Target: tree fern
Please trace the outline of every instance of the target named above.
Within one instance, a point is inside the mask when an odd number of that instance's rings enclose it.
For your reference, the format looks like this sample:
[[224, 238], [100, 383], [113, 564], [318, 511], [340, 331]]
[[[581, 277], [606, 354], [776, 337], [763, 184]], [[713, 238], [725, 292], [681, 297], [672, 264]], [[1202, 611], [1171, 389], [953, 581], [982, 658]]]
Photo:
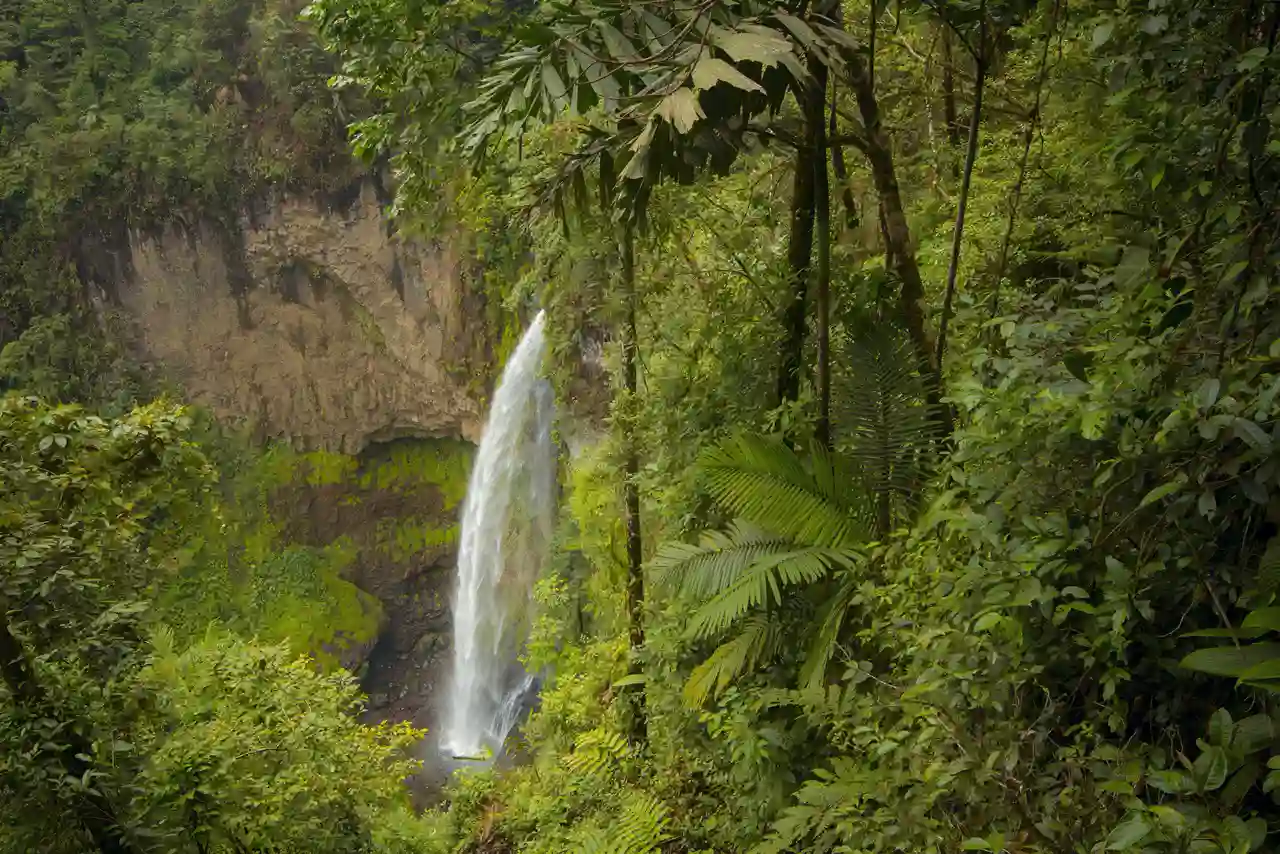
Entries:
[[816, 629], [813, 633], [805, 660], [800, 672], [800, 683], [804, 686], [814, 686], [821, 682], [827, 667], [834, 656], [838, 645], [840, 632], [857, 590], [858, 575], [847, 571], [836, 594], [828, 600], [820, 612]]
[[741, 518], [725, 530], [703, 532], [697, 544], [666, 544], [649, 566], [661, 583], [700, 603], [688, 624], [692, 637], [703, 639], [734, 632], [693, 672], [685, 688], [685, 698], [696, 704], [721, 691], [739, 675], [774, 660], [780, 649], [778, 616], [791, 589], [811, 586], [838, 573], [839, 585], [827, 596], [809, 638], [799, 676], [802, 685], [820, 685], [836, 653], [861, 579], [858, 545], [874, 533], [882, 537], [913, 512], [934, 451], [935, 426], [925, 403], [925, 391], [910, 348], [884, 328], [859, 334], [846, 342], [842, 404], [837, 410], [841, 453], [833, 454], [817, 445], [804, 457], [775, 437], [738, 434], [704, 451], [698, 465], [717, 505]]
[[815, 778], [806, 782], [796, 794], [796, 803], [786, 809], [774, 824], [770, 837], [752, 850], [752, 854], [779, 854], [799, 850], [820, 854], [837, 850], [853, 850], [843, 847], [856, 837], [856, 818], [866, 799], [868, 784], [862, 771], [851, 759], [845, 757], [834, 760], [831, 770], [817, 770]]
[[857, 330], [845, 339], [838, 365], [833, 418], [837, 446], [856, 470], [856, 476], [873, 504], [876, 534], [882, 536], [913, 514], [919, 502], [919, 488], [928, 476], [935, 451], [938, 424], [926, 402], [927, 385], [920, 372], [911, 345], [890, 327], [881, 325]]
[[602, 818], [606, 823], [605, 828], [594, 824], [580, 827], [576, 833], [578, 845], [575, 850], [581, 854], [654, 854], [669, 839], [670, 811], [662, 801], [648, 792], [630, 789], [623, 796], [621, 806], [617, 813]]

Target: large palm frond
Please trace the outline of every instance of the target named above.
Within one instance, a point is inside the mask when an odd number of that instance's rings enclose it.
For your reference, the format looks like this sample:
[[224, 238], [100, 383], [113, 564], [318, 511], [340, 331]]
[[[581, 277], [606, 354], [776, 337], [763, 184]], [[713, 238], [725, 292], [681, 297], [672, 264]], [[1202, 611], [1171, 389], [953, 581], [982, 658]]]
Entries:
[[782, 633], [778, 623], [764, 615], [756, 615], [745, 621], [741, 629], [730, 639], [722, 644], [704, 661], [695, 668], [684, 686], [684, 698], [692, 705], [700, 705], [710, 696], [722, 692], [733, 680], [775, 658], [779, 650]]
[[816, 547], [793, 547], [792, 550], [764, 556], [749, 565], [729, 586], [702, 605], [692, 617], [688, 630], [696, 637], [704, 638], [718, 634], [749, 613], [770, 605], [782, 605], [784, 588], [811, 584], [827, 576], [833, 566], [846, 564], [852, 559], [850, 554], [839, 550]]
[[807, 461], [776, 437], [740, 434], [723, 441], [702, 454], [700, 465], [713, 498], [723, 508], [772, 533], [797, 543], [836, 548], [853, 545], [866, 539], [866, 527], [858, 520], [851, 488], [855, 483], [837, 459], [816, 446]]
[[841, 630], [854, 600], [860, 579], [857, 573], [850, 570], [845, 572], [837, 591], [824, 605], [820, 611], [815, 629], [811, 636], [808, 651], [800, 672], [799, 681], [802, 687], [813, 687], [820, 684], [837, 649]]
[[731, 523], [724, 531], [708, 530], [701, 533], [697, 545], [675, 542], [663, 544], [649, 564], [650, 573], [659, 585], [688, 596], [695, 601], [703, 601], [722, 592], [751, 565], [765, 557], [794, 551], [794, 541], [771, 534], [741, 520]]
[[875, 533], [884, 537], [892, 527], [910, 520], [919, 505], [920, 488], [927, 478], [936, 455], [937, 422], [927, 401], [928, 381], [920, 370], [911, 343], [890, 326], [884, 324], [854, 329], [844, 340], [842, 358], [837, 360], [837, 386], [833, 401], [835, 434], [839, 451], [856, 468], [856, 476], [874, 505]]

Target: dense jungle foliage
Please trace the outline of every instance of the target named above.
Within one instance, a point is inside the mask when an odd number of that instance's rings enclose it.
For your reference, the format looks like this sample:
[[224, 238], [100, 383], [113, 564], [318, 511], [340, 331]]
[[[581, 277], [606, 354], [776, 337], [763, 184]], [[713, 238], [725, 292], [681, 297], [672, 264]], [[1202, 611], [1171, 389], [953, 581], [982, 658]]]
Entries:
[[[171, 2], [66, 5], [22, 0], [5, 9], [0, 86], [5, 170], [0, 374], [13, 393], [0, 404], [0, 850], [398, 852], [1224, 852], [1270, 851], [1280, 836], [1280, 642], [1280, 421], [1280, 314], [1270, 301], [1280, 253], [1277, 3], [1188, 0], [929, 0], [763, 3], [747, 0], [577, 0], [534, 5], [316, 0], [306, 9]], [[539, 707], [521, 729], [517, 764], [459, 773], [441, 806], [415, 814], [401, 789], [416, 732], [356, 722], [361, 700], [351, 677], [324, 656], [298, 603], [359, 599], [294, 593], [301, 576], [340, 587], [343, 548], [292, 550], [278, 543], [260, 506], [269, 466], [178, 405], [133, 403], [150, 392], [123, 352], [69, 332], [92, 311], [94, 242], [109, 224], [161, 227], [195, 205], [297, 180], [313, 187], [346, 170], [245, 125], [313, 121], [329, 135], [349, 121], [354, 152], [396, 170], [395, 211], [406, 228], [469, 230], [511, 315], [547, 308], [566, 433], [597, 436], [563, 461], [561, 521], [525, 666], [547, 674]], [[582, 374], [602, 347], [611, 388], [607, 414]]]

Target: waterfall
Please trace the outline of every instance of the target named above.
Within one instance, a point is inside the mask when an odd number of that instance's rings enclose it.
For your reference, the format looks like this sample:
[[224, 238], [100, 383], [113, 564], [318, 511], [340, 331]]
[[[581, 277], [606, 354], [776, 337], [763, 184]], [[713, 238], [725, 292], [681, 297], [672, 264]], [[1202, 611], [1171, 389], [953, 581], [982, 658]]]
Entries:
[[554, 517], [555, 455], [551, 432], [553, 410], [551, 385], [538, 375], [544, 347], [545, 314], [541, 311], [523, 336], [500, 377], [470, 477], [462, 518], [454, 612], [454, 660], [441, 745], [455, 756], [474, 756], [487, 748], [497, 755], [519, 715], [534, 679], [520, 665], [518, 657], [528, 636], [533, 604], [533, 588], [549, 546]]

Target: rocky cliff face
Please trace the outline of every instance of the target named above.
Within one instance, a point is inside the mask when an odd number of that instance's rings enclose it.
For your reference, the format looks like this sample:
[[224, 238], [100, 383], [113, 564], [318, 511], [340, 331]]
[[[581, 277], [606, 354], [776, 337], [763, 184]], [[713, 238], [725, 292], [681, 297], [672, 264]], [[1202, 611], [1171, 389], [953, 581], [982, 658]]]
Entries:
[[208, 407], [225, 421], [250, 425], [260, 437], [286, 440], [297, 449], [358, 453], [371, 443], [406, 436], [476, 438], [482, 425], [480, 408], [470, 391], [468, 364], [483, 354], [482, 310], [463, 288], [463, 260], [447, 241], [424, 247], [394, 238], [368, 181], [346, 210], [329, 209], [310, 199], [286, 199], [229, 227], [208, 221], [130, 238], [131, 272], [117, 286], [116, 299], [135, 328], [139, 349], [196, 402]]
[[259, 440], [283, 440], [297, 458], [270, 491], [269, 518], [278, 547], [336, 548], [353, 556], [342, 575], [381, 603], [376, 628], [361, 614], [355, 627], [334, 625], [318, 644], [327, 657], [363, 675], [372, 717], [433, 727], [439, 685], [446, 674], [452, 645], [448, 605], [456, 551], [458, 509], [465, 487], [472, 445], [483, 427], [480, 376], [487, 356], [483, 305], [466, 293], [466, 258], [448, 240], [421, 246], [393, 236], [371, 180], [347, 203], [329, 206], [304, 198], [284, 199], [230, 225], [213, 219], [130, 236], [127, 249], [113, 250], [99, 281], [125, 317], [141, 359], [225, 423], [249, 427]]

